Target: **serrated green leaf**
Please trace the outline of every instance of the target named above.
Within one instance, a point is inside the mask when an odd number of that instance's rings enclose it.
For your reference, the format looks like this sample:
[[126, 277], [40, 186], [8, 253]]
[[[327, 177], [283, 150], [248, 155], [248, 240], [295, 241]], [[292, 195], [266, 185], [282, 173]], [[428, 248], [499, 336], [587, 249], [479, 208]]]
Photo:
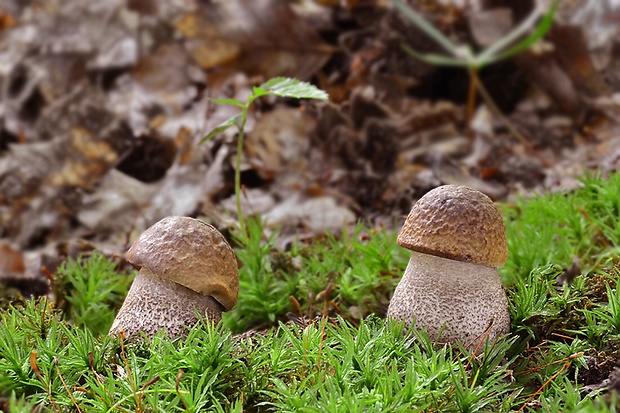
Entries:
[[239, 122], [242, 118], [242, 113], [240, 113], [235, 115], [223, 122], [214, 129], [202, 139], [198, 144], [202, 144], [228, 129], [232, 126], [237, 126], [238, 128], [240, 124]]
[[272, 94], [283, 97], [289, 97], [301, 99], [311, 99], [328, 100], [328, 94], [315, 86], [297, 79], [278, 77], [269, 80], [257, 88], [254, 89], [261, 92], [266, 91], [270, 94]]
[[260, 88], [267, 89], [273, 87], [273, 86], [278, 84], [290, 78], [280, 77], [276, 77], [271, 79], [270, 79], [262, 84], [260, 87]]

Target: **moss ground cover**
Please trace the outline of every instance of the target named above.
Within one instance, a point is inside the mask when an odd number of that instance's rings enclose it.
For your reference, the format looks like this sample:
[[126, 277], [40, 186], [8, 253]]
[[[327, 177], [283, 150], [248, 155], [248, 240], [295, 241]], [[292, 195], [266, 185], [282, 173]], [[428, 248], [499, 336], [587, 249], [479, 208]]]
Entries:
[[[399, 325], [385, 320], [386, 304], [408, 261], [408, 252], [397, 246], [394, 233], [361, 225], [352, 231], [295, 244], [285, 251], [274, 247], [277, 234], [266, 240], [257, 221], [247, 220], [249, 235], [235, 251], [241, 263], [239, 301], [234, 310], [226, 314], [220, 329], [205, 322], [193, 327], [185, 340], [170, 341], [161, 333], [148, 343], [128, 344], [105, 335], [133, 276], [118, 272], [115, 264], [99, 255], [65, 264], [55, 282], [59, 294], [55, 305], [45, 300], [17, 302], [0, 314], [0, 407], [12, 411], [203, 411], [234, 412], [291, 411], [314, 412], [396, 411], [455, 412], [483, 411], [616, 412], [618, 384], [612, 375], [620, 357], [620, 306], [618, 250], [620, 243], [620, 175], [606, 177], [586, 176], [581, 189], [567, 194], [551, 194], [503, 206], [510, 252], [507, 264], [500, 272], [508, 292], [512, 320], [511, 333], [495, 343], [488, 343], [484, 355], [473, 357], [461, 349], [434, 343], [422, 330], [405, 335]], [[605, 390], [604, 383], [617, 390]], [[602, 382], [612, 374], [611, 383]]]

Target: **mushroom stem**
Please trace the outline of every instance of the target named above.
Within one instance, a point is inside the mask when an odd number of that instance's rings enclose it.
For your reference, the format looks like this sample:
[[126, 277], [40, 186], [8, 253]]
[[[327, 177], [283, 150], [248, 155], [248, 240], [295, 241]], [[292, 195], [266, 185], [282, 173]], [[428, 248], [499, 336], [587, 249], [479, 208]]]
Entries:
[[119, 335], [121, 328], [128, 340], [139, 337], [141, 332], [145, 333], [147, 337], [151, 338], [160, 330], [165, 329], [169, 337], [186, 336], [189, 327], [195, 325], [199, 320], [198, 315], [203, 315], [210, 321], [217, 323], [221, 320], [222, 305], [210, 296], [203, 295], [168, 279], [157, 276], [146, 267], [142, 267], [134, 280], [126, 298], [115, 319], [110, 330], [109, 335]]
[[470, 349], [476, 347], [485, 337], [485, 333], [489, 328], [488, 337], [490, 342], [509, 331], [510, 321], [507, 298], [496, 268], [484, 265], [454, 260], [413, 251], [402, 279], [396, 288], [388, 310], [388, 316], [404, 322], [409, 328], [414, 321], [416, 327], [423, 327], [432, 339], [443, 342], [459, 342]]

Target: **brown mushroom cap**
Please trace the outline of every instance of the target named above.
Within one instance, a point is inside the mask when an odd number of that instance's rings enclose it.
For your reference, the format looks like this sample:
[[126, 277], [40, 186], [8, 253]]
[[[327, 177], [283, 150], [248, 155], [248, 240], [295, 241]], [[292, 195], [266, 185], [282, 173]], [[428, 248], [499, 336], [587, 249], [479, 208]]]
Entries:
[[230, 310], [236, 303], [239, 289], [237, 261], [234, 252], [223, 236], [212, 226], [194, 218], [175, 216], [171, 216], [161, 220], [143, 232], [130, 248], [126, 255], [127, 260], [137, 268], [146, 267], [153, 273], [204, 295], [211, 296], [221, 304], [226, 310]]
[[496, 267], [501, 267], [505, 264], [508, 254], [504, 222], [498, 209], [489, 197], [478, 191], [465, 186], [446, 185], [431, 190], [414, 205], [397, 239], [399, 245], [414, 251], [451, 259]]

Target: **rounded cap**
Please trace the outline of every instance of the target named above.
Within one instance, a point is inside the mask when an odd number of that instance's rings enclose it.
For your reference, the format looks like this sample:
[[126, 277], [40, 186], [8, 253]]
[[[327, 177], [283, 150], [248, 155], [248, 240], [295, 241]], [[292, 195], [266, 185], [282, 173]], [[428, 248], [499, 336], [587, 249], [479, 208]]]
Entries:
[[212, 226], [194, 218], [175, 216], [170, 216], [159, 221], [142, 233], [126, 254], [127, 260], [137, 268], [146, 267], [153, 273], [204, 295], [211, 296], [221, 304], [228, 311], [236, 304], [239, 288], [237, 261], [234, 252], [221, 233]]
[[441, 257], [495, 267], [501, 267], [505, 264], [508, 254], [504, 222], [498, 209], [489, 197], [478, 191], [465, 186], [446, 185], [431, 190], [414, 205], [397, 239], [399, 245], [408, 249]]

